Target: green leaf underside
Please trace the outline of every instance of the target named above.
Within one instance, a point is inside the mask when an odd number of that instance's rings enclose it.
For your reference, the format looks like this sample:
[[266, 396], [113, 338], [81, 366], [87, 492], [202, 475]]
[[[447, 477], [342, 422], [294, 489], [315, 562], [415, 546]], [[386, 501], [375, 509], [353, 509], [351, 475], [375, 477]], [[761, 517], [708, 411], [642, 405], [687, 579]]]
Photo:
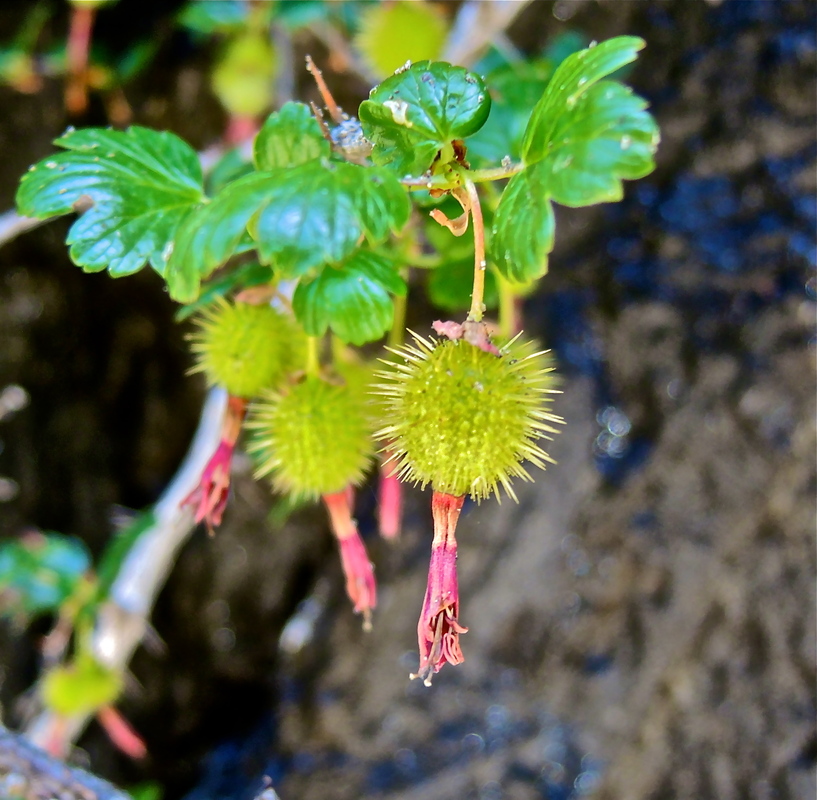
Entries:
[[547, 256], [553, 248], [555, 228], [555, 222], [551, 203], [547, 195], [548, 187], [543, 178], [547, 176], [547, 171], [540, 168], [544, 165], [536, 165], [513, 177], [506, 187], [494, 218], [489, 249], [492, 261], [507, 279], [514, 282], [526, 282], [544, 275], [547, 270]]
[[31, 614], [55, 611], [73, 592], [79, 579], [91, 566], [90, 556], [82, 541], [57, 534], [46, 534], [29, 541], [8, 541], [0, 545], [0, 612], [7, 606], [11, 610]]
[[175, 314], [175, 321], [180, 322], [190, 317], [220, 298], [225, 297], [233, 291], [268, 284], [272, 282], [274, 275], [271, 267], [252, 262], [235, 267], [223, 276], [210, 281], [203, 286], [200, 294], [194, 302], [180, 307]]
[[278, 168], [295, 166], [322, 157], [330, 157], [330, 148], [308, 106], [301, 103], [287, 102], [279, 111], [270, 115], [257, 135], [253, 147], [253, 159], [257, 170], [272, 170]]
[[167, 256], [181, 224], [204, 200], [201, 169], [196, 152], [174, 134], [133, 126], [125, 132], [95, 128], [68, 132], [54, 142], [67, 150], [40, 161], [23, 178], [17, 194], [18, 208], [22, 214], [39, 218], [54, 217], [73, 212], [78, 201], [87, 198], [94, 204], [71, 226], [67, 239], [72, 260], [87, 272], [107, 270], [115, 277], [135, 273], [147, 262], [160, 274], [165, 275]]
[[522, 152], [525, 163], [532, 164], [542, 160], [559, 140], [557, 129], [566, 125], [572, 118], [579, 100], [597, 82], [626, 64], [635, 60], [638, 52], [646, 44], [638, 37], [623, 36], [611, 39], [568, 56], [557, 69], [532, 113], [523, 139]]
[[419, 175], [429, 169], [438, 152], [454, 139], [462, 139], [473, 134], [482, 127], [490, 110], [490, 96], [481, 77], [462, 68], [442, 62], [421, 61], [388, 78], [371, 92], [370, 98], [361, 104], [359, 114], [364, 133], [374, 146], [372, 157], [376, 163], [387, 164], [399, 174]]
[[383, 257], [361, 249], [338, 268], [329, 266], [316, 279], [308, 283], [301, 282], [296, 289], [293, 299], [293, 308], [306, 333], [312, 336], [322, 336], [329, 327], [346, 343], [358, 345], [377, 339], [390, 328], [393, 318], [393, 302], [390, 295], [403, 295], [406, 291], [406, 285], [395, 269], [393, 264]]
[[[181, 302], [193, 302], [198, 296], [200, 282], [233, 255], [255, 247], [262, 260], [273, 265], [279, 277], [292, 278], [304, 275], [326, 263], [339, 263], [356, 249], [362, 235], [373, 245], [385, 239], [391, 231], [400, 231], [409, 218], [410, 204], [406, 193], [393, 175], [385, 170], [315, 159], [293, 168], [253, 173], [230, 185], [188, 220], [181, 230], [168, 266], [167, 278], [171, 296]], [[247, 228], [254, 241], [245, 238]]]

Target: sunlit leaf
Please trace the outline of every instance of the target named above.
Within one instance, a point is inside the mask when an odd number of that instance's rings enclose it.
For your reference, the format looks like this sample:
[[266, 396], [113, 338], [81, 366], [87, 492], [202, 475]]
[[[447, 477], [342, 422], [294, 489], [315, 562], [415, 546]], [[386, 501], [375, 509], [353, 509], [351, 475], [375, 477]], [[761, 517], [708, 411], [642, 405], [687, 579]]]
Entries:
[[383, 81], [360, 106], [359, 115], [365, 135], [374, 145], [373, 158], [376, 163], [387, 164], [399, 174], [418, 175], [428, 170], [439, 152], [444, 163], [454, 157], [450, 147], [452, 140], [469, 137], [482, 127], [490, 111], [490, 96], [481, 77], [462, 68], [443, 62], [421, 61]]
[[197, 299], [201, 281], [235, 254], [246, 251], [254, 246], [246, 231], [247, 223], [266, 197], [276, 176], [270, 173], [254, 172], [229, 184], [207, 205], [199, 209], [189, 217], [179, 231], [168, 261], [166, 278], [171, 297], [179, 302], [190, 303]]
[[405, 283], [388, 260], [371, 252], [361, 250], [341, 265], [324, 269], [314, 281], [298, 284], [293, 300], [293, 309], [308, 335], [321, 336], [330, 328], [346, 343], [360, 345], [378, 338], [390, 328], [393, 317], [393, 303], [391, 295], [403, 295], [406, 290]]
[[278, 173], [271, 183], [260, 208], [250, 220], [249, 229], [262, 260], [273, 264], [281, 277], [299, 277], [326, 263], [336, 264], [344, 260], [357, 248], [362, 236], [372, 244], [380, 243], [393, 231], [398, 232], [408, 220], [410, 204], [406, 193], [392, 174], [382, 169], [361, 167], [352, 164], [314, 161]]
[[70, 213], [87, 202], [92, 205], [71, 227], [67, 239], [72, 260], [87, 272], [108, 270], [113, 277], [131, 274], [149, 262], [160, 274], [164, 274], [170, 246], [183, 222], [204, 200], [201, 170], [196, 152], [174, 134], [134, 126], [124, 132], [95, 128], [67, 132], [54, 143], [66, 149], [37, 163], [23, 178], [17, 193], [18, 209], [26, 216], [48, 218]]
[[29, 616], [39, 613], [56, 611], [65, 600], [72, 595], [79, 581], [91, 565], [90, 556], [82, 541], [54, 533], [42, 534], [32, 534], [18, 540], [10, 540], [0, 543], [0, 610], [15, 615]]
[[330, 148], [308, 106], [300, 103], [288, 102], [278, 111], [270, 115], [257, 135], [253, 146], [254, 162], [257, 170], [271, 170], [282, 167], [292, 167], [322, 157], [329, 157]]
[[544, 275], [547, 270], [547, 257], [553, 248], [555, 229], [555, 224], [552, 206], [547, 193], [547, 170], [540, 164], [529, 168], [513, 177], [505, 189], [493, 220], [490, 253], [493, 262], [504, 277], [513, 282], [523, 283]]
[[565, 115], [552, 130], [554, 142], [548, 153], [534, 168], [548, 174], [544, 179], [555, 202], [574, 207], [620, 200], [623, 194], [622, 180], [640, 178], [650, 173], [655, 168], [653, 157], [658, 141], [658, 130], [654, 120], [646, 110], [646, 102], [624, 85], [610, 81], [601, 81], [583, 94], [577, 102], [572, 114]]

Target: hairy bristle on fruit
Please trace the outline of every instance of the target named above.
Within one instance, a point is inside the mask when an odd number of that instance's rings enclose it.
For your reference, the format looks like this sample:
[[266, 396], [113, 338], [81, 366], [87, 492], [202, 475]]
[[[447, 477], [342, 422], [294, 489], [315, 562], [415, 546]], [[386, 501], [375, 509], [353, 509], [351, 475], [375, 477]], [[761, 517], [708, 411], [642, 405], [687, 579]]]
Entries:
[[380, 397], [382, 426], [374, 436], [389, 446], [393, 471], [404, 480], [456, 496], [467, 494], [479, 501], [502, 491], [515, 500], [512, 479], [532, 480], [525, 463], [544, 469], [547, 463], [555, 463], [537, 442], [556, 433], [562, 420], [546, 408], [552, 394], [557, 393], [552, 365], [546, 351], [538, 351], [533, 344], [516, 338], [501, 348], [499, 357], [464, 341], [432, 341], [412, 333], [413, 342], [391, 351], [398, 360], [381, 360], [385, 367], [376, 373], [377, 382], [370, 391]]
[[371, 433], [372, 425], [366, 410], [365, 386], [352, 381], [331, 381], [319, 376], [306, 376], [299, 383], [269, 393], [251, 405], [247, 427], [253, 433], [248, 449], [257, 461], [256, 477], [269, 475], [276, 491], [301, 499], [317, 499], [322, 495], [343, 491], [347, 486], [360, 484], [373, 459], [374, 449]]
[[195, 362], [189, 373], [203, 372], [210, 385], [221, 385], [232, 395], [248, 398], [258, 395], [264, 389], [275, 388], [287, 374], [300, 367], [304, 358], [304, 334], [292, 318], [266, 304], [231, 303], [221, 297], [198, 314], [197, 329], [189, 337]]

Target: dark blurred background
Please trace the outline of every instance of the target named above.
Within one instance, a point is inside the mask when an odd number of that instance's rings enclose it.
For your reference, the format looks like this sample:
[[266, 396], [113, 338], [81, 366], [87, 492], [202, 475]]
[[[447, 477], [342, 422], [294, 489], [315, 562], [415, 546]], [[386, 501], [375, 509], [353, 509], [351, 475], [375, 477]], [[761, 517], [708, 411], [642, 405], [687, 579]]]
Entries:
[[[341, 576], [322, 515], [306, 509], [282, 524], [269, 516], [272, 500], [241, 458], [234, 501], [215, 540], [199, 532], [184, 550], [152, 619], [168, 650], [163, 656], [140, 650], [133, 664], [134, 686], [120, 706], [148, 742], [147, 762], [128, 763], [93, 726], [80, 743], [93, 769], [123, 785], [150, 779], [163, 784], [168, 800], [250, 799], [268, 774], [284, 800], [457, 800], [743, 798], [808, 800], [815, 796], [815, 298], [817, 5], [794, 0], [536, 1], [521, 13], [507, 35], [523, 54], [536, 54], [559, 33], [575, 30], [588, 40], [633, 33], [648, 43], [627, 81], [649, 100], [663, 132], [656, 173], [627, 187], [623, 203], [584, 210], [560, 209], [551, 271], [525, 306], [525, 326], [556, 351], [564, 392], [555, 405], [568, 424], [551, 449], [560, 464], [519, 491], [520, 502], [469, 509], [462, 521], [460, 556], [464, 665], [443, 670], [430, 690], [406, 678], [416, 666], [414, 643], [430, 538], [426, 496], [411, 492], [404, 536], [395, 546], [374, 539], [373, 492], [360, 492], [359, 512], [382, 586], [373, 633], [363, 635], [343, 596]], [[64, 241], [69, 222], [60, 219], [0, 248], [0, 387], [22, 386], [29, 405], [0, 424], [0, 537], [35, 527], [81, 536], [98, 553], [110, 535], [113, 506], [143, 507], [156, 499], [182, 458], [197, 421], [204, 387], [184, 375], [188, 362], [182, 333], [159, 279], [147, 270], [126, 280], [83, 274], [68, 261]], [[99, 13], [94, 41], [114, 54], [147, 37], [159, 43], [153, 61], [125, 90], [136, 123], [174, 130], [201, 150], [219, 139], [226, 120], [205, 79], [213, 50], [173, 24], [180, 3], [123, 0]], [[30, 95], [0, 86], [0, 212], [11, 208], [18, 178], [68, 124], [108, 124], [98, 96], [79, 121], [66, 117], [59, 79]], [[15, 702], [35, 677], [41, 624], [23, 634], [0, 623], [0, 692], [6, 724], [15, 724]], [[370, 87], [328, 69], [327, 80], [352, 110]], [[16, 31], [29, 3], [6, 0], [0, 8], [0, 40]], [[327, 62], [326, 44], [305, 35], [294, 42], [296, 68], [306, 51]], [[42, 35], [56, 43], [65, 37], [67, 10], [58, 5]], [[300, 100], [315, 94], [298, 67], [295, 88]]]

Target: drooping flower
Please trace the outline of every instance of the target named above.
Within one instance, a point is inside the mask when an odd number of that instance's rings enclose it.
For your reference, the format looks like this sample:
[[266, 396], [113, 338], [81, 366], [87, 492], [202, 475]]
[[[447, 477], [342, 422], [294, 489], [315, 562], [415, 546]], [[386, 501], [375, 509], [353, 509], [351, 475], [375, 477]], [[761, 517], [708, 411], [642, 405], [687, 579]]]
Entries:
[[400, 534], [402, 518], [402, 486], [396, 470], [391, 463], [391, 453], [386, 449], [383, 453], [383, 458], [380, 468], [380, 475], [378, 487], [378, 522], [380, 535], [386, 539], [396, 539]]
[[459, 635], [469, 630], [460, 624], [458, 618], [459, 608], [458, 583], [456, 567], [457, 545], [455, 534], [457, 522], [464, 500], [464, 496], [455, 496], [434, 490], [432, 501], [434, 532], [426, 593], [418, 625], [419, 665], [418, 671], [409, 677], [422, 679], [426, 686], [430, 686], [432, 676], [440, 670], [445, 663], [458, 664], [464, 660], [459, 642]]
[[208, 462], [203, 472], [198, 486], [182, 501], [182, 505], [195, 505], [195, 523], [205, 522], [210, 535], [214, 535], [214, 528], [220, 525], [229, 495], [231, 463], [232, 457], [247, 407], [247, 400], [234, 396], [229, 396], [225, 415], [222, 425], [221, 439], [215, 452]]
[[371, 630], [371, 613], [376, 605], [376, 584], [372, 565], [352, 514], [352, 493], [347, 490], [336, 493], [324, 494], [323, 499], [329, 513], [333, 531], [339, 544], [342, 566], [346, 580], [346, 592], [353, 604], [355, 612], [363, 615], [364, 620], [363, 624], [364, 630]]
[[97, 719], [114, 745], [123, 753], [136, 760], [144, 758], [147, 754], [147, 749], [144, 741], [117, 709], [112, 706], [103, 706], [96, 714]]

